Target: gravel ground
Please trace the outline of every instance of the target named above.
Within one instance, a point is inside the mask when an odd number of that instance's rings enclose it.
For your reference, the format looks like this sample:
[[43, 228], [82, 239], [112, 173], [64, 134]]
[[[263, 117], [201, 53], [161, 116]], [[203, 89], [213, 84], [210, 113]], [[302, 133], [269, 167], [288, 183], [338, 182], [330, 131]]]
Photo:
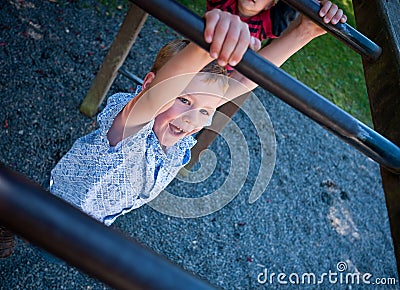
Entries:
[[[345, 273], [372, 273], [373, 279], [395, 277], [399, 286], [393, 248], [378, 165], [332, 135], [267, 92], [257, 88], [256, 93], [269, 113], [275, 130], [277, 145], [276, 165], [271, 181], [262, 196], [253, 205], [248, 202], [249, 193], [255, 184], [261, 161], [261, 142], [251, 119], [243, 112], [239, 112], [234, 118], [249, 149], [249, 170], [244, 172], [246, 180], [237, 197], [220, 211], [200, 218], [184, 219], [163, 215], [147, 205], [118, 219], [114, 226], [196, 275], [223, 289], [246, 289], [287, 288], [275, 281], [261, 285], [256, 279], [261, 272], [292, 274], [314, 273], [318, 276], [330, 272], [338, 273], [337, 264], [344, 261], [348, 267]], [[0, 161], [20, 172], [47, 188], [50, 170], [78, 138], [96, 128], [95, 119], [80, 115], [79, 107], [123, 19], [123, 12], [117, 12], [112, 16], [106, 16], [104, 8], [92, 1], [28, 1], [6, 0], [0, 2], [0, 145]], [[18, 238], [15, 254], [8, 259], [0, 260], [0, 289], [108, 289], [107, 286], [72, 267], [49, 262], [43, 258], [38, 249]], [[147, 21], [125, 64], [135, 74], [143, 76], [150, 67], [158, 49], [169, 40], [178, 37], [176, 33], [150, 17]], [[168, 187], [168, 191], [183, 196], [200, 196], [211, 193], [220, 187], [232, 170], [228, 146], [234, 145], [219, 137], [211, 147], [218, 161], [214, 172], [206, 180], [195, 184], [176, 180]], [[299, 287], [314, 289], [365, 289], [366, 285], [331, 283], [326, 278], [324, 284]], [[119, 75], [109, 92], [131, 91], [135, 85]], [[370, 285], [370, 289], [395, 289], [396, 286]]]

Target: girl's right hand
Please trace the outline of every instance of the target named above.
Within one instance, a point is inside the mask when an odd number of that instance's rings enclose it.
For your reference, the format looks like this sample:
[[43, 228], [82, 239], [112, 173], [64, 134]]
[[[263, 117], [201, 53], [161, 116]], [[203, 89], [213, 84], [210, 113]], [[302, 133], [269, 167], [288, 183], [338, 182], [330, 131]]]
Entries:
[[218, 60], [218, 64], [222, 66], [229, 65], [234, 66], [241, 60], [248, 47], [254, 50], [260, 49], [262, 43], [257, 39], [250, 36], [248, 25], [240, 20], [239, 16], [233, 15], [231, 13], [222, 11], [218, 9], [213, 10], [209, 11], [204, 15], [206, 21], [206, 25], [204, 33], [205, 41], [211, 44], [210, 49], [210, 56], [213, 58]]

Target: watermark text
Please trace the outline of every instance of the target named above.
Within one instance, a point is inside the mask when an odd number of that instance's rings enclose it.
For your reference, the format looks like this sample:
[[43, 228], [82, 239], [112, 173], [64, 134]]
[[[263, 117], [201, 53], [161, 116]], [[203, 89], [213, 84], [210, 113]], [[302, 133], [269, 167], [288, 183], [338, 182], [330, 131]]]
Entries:
[[272, 272], [262, 265], [258, 265], [264, 268], [258, 275], [257, 278], [258, 283], [263, 284], [275, 284], [275, 283], [284, 285], [288, 284], [299, 285], [317, 285], [326, 283], [333, 284], [362, 285], [363, 284], [370, 285], [397, 285], [397, 281], [396, 278], [390, 277], [374, 277], [371, 273], [347, 272], [348, 267], [346, 262], [339, 262], [336, 266], [337, 270], [333, 271], [331, 270], [318, 274], [312, 272], [300, 273], [296, 273]]

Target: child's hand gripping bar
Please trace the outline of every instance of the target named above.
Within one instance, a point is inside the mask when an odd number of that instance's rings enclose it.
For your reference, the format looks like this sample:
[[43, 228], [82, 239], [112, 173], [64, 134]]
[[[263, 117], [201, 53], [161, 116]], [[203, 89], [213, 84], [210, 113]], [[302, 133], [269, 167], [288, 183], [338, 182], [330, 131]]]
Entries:
[[362, 34], [349, 25], [345, 23], [340, 22], [334, 25], [329, 23], [329, 24], [324, 23], [322, 18], [319, 16], [319, 12], [321, 5], [316, 2], [312, 0], [281, 0], [284, 2], [305, 15], [325, 30], [330, 33], [352, 49], [356, 52], [367, 58], [368, 60], [373, 61], [377, 60], [381, 54], [382, 50], [380, 46], [379, 46]]
[[[235, 67], [239, 72], [313, 120], [339, 137], [366, 155], [395, 173], [400, 174], [400, 148], [396, 145], [381, 135], [359, 121], [314, 91], [295, 79], [285, 72], [248, 48], [240, 63]], [[173, 0], [129, 0], [195, 43], [208, 51], [210, 46], [204, 39], [204, 20], [197, 15]]]

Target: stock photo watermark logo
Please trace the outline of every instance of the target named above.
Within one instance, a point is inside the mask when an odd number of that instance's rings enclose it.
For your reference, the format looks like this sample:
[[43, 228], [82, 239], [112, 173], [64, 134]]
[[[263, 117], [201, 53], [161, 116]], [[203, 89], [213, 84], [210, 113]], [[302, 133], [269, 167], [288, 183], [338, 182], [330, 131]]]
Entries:
[[[235, 122], [230, 120], [228, 116], [216, 111], [214, 118], [227, 123], [224, 129], [220, 132], [212, 126], [206, 128], [215, 132], [223, 138], [228, 147], [231, 160], [229, 170], [224, 182], [219, 188], [204, 196], [194, 198], [181, 196], [185, 193], [175, 194], [166, 190], [162, 191], [155, 199], [148, 203], [149, 206], [162, 213], [170, 216], [182, 218], [193, 218], [202, 217], [213, 213], [221, 209], [234, 199], [241, 190], [244, 185], [249, 174], [255, 174], [249, 172], [250, 164], [250, 150], [247, 144], [245, 134]], [[267, 187], [274, 171], [276, 156], [276, 144], [275, 133], [269, 116], [262, 103], [253, 93], [249, 93], [249, 97], [241, 107], [242, 111], [254, 127], [257, 133], [256, 136], [260, 145], [260, 154], [259, 167], [254, 185], [249, 193], [248, 202], [253, 203], [260, 197]], [[200, 154], [200, 169], [193, 171], [183, 169], [176, 177], [180, 182], [189, 183], [196, 189], [196, 184], [203, 182], [212, 182], [212, 175], [218, 163], [218, 158], [227, 158], [224, 156], [218, 156], [208, 148]]]
[[257, 265], [264, 269], [257, 275], [257, 283], [264, 285], [271, 285], [275, 284], [284, 285], [316, 285], [329, 284], [334, 285], [338, 284], [351, 285], [397, 285], [397, 281], [396, 278], [390, 277], [374, 277], [372, 273], [349, 272], [348, 262], [341, 261], [336, 264], [336, 269], [332, 271], [331, 269], [326, 272], [318, 273], [309, 272], [303, 273], [295, 273], [275, 272], [271, 271], [263, 265]]

